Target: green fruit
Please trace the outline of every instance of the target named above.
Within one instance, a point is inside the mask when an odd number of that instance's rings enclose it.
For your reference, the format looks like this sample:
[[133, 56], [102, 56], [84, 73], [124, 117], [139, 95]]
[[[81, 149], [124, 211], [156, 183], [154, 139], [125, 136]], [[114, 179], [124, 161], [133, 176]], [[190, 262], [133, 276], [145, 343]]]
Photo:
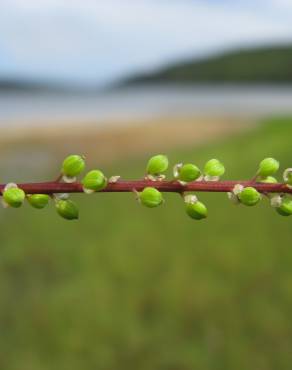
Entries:
[[156, 189], [152, 187], [147, 187], [139, 194], [139, 198], [141, 202], [141, 203], [147, 207], [152, 208], [159, 206], [163, 201], [162, 194]]
[[241, 203], [248, 206], [253, 206], [257, 204], [260, 201], [261, 197], [260, 193], [254, 188], [252, 187], [245, 187], [238, 195], [238, 197]]
[[103, 173], [99, 170], [93, 170], [89, 172], [88, 172], [84, 178], [83, 177], [82, 183], [84, 188], [87, 189], [95, 191], [99, 191], [103, 189], [107, 186], [107, 180]]
[[63, 162], [62, 169], [62, 173], [67, 176], [70, 177], [74, 177], [78, 175], [84, 170], [85, 166], [85, 162], [83, 157], [79, 155], [69, 155]]
[[201, 173], [198, 167], [192, 164], [184, 164], [179, 170], [179, 180], [180, 180], [184, 182], [189, 182], [194, 181], [198, 178], [199, 178]]
[[41, 209], [45, 207], [48, 203], [50, 198], [47, 194], [32, 194], [34, 195], [29, 195], [28, 194], [27, 199], [31, 206], [37, 209]]
[[259, 179], [261, 180], [258, 180], [262, 183], [276, 183], [278, 182], [276, 178], [272, 176], [268, 176], [264, 178]]
[[260, 162], [259, 167], [257, 174], [262, 177], [266, 177], [274, 174], [279, 168], [279, 162], [273, 158], [266, 158]]
[[211, 159], [205, 164], [204, 171], [205, 174], [211, 177], [218, 177], [222, 176], [225, 172], [225, 169], [223, 164], [217, 159]]
[[72, 220], [80, 218], [79, 217], [79, 211], [77, 205], [73, 202], [69, 200], [58, 200], [56, 203], [56, 209], [59, 215], [64, 218], [68, 220]]
[[276, 210], [280, 215], [284, 216], [288, 216], [292, 214], [292, 200], [288, 198], [284, 198], [282, 201], [282, 202], [281, 206], [276, 208]]
[[4, 191], [3, 196], [5, 202], [10, 206], [15, 208], [19, 208], [22, 204], [25, 198], [25, 193], [22, 189], [15, 187], [11, 187], [13, 188], [8, 188], [8, 189]]
[[203, 219], [207, 217], [207, 209], [205, 205], [201, 202], [198, 201], [194, 203], [186, 203], [186, 211], [189, 216], [193, 219], [199, 220]]
[[147, 173], [151, 175], [158, 175], [166, 171], [168, 167], [168, 159], [166, 155], [164, 155], [160, 154], [160, 155], [153, 156], [153, 157], [149, 159], [147, 166]]

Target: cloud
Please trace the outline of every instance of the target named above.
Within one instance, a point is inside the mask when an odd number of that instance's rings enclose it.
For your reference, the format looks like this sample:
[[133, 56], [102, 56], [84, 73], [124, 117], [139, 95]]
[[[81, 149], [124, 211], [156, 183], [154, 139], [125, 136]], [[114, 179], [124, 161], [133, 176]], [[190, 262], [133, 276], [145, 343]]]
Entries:
[[51, 0], [2, 0], [0, 18], [0, 54], [7, 56], [0, 59], [0, 74], [28, 76], [88, 83], [103, 82], [134, 71], [152, 68], [169, 61], [192, 55], [200, 55], [236, 45], [276, 42], [292, 40], [292, 29], [291, 24], [292, 6], [289, 0], [252, 0], [234, 2], [227, 0], [223, 1], [169, 0]]

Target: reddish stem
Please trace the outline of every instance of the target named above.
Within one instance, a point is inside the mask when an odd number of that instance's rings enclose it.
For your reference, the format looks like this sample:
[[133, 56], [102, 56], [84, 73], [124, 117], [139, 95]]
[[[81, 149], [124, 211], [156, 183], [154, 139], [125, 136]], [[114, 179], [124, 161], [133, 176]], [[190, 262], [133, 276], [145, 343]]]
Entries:
[[[252, 186], [257, 189], [260, 193], [292, 193], [292, 189], [285, 184], [281, 183], [256, 183], [251, 180], [247, 181], [219, 181], [215, 182], [207, 181], [197, 181], [182, 185], [176, 181], [162, 181], [140, 180], [128, 181], [124, 180], [120, 180], [115, 183], [110, 183], [100, 192], [132, 192], [134, 188], [137, 191], [141, 191], [146, 187], [151, 186], [163, 192], [172, 192], [181, 193], [190, 191], [203, 192], [230, 192], [236, 184], [241, 184], [245, 187], [248, 186]], [[74, 183], [64, 183], [53, 181], [54, 182], [31, 183], [18, 184], [19, 188], [23, 189], [28, 194], [35, 194], [74, 193], [82, 193], [83, 191], [82, 184], [78, 182]], [[5, 184], [1, 184], [0, 189], [1, 195], [4, 189]]]

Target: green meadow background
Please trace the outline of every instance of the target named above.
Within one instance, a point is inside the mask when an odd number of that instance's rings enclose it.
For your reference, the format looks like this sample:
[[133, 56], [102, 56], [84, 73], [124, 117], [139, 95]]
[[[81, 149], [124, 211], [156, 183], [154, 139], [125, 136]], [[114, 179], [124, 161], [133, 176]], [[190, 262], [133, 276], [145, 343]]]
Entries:
[[[0, 210], [0, 369], [7, 370], [92, 370], [136, 369], [143, 370], [201, 370], [292, 369], [292, 219], [279, 216], [269, 205], [265, 198], [257, 207], [234, 206], [228, 200], [226, 194], [198, 194], [208, 207], [209, 215], [208, 220], [194, 221], [186, 216], [183, 202], [177, 194], [165, 194], [166, 204], [156, 209], [144, 208], [135, 202], [133, 194], [97, 194], [90, 196], [74, 196], [80, 207], [80, 221], [71, 223], [58, 217], [52, 205], [46, 210], [40, 211], [25, 206], [18, 210]], [[192, 161], [202, 167], [206, 160], [217, 156], [226, 166], [226, 179], [248, 179], [254, 175], [259, 161], [269, 155], [281, 161], [281, 171], [292, 164], [291, 148], [292, 118], [273, 118], [259, 123], [251, 130], [196, 147], [172, 148], [168, 153], [171, 162]], [[126, 178], [136, 178], [143, 175], [146, 161], [153, 152], [110, 163], [103, 167], [106, 174], [119, 174]], [[45, 179], [53, 177], [56, 170], [50, 166], [42, 171]], [[9, 168], [3, 168], [6, 174], [22, 175]], [[94, 166], [99, 167], [98, 157]]]

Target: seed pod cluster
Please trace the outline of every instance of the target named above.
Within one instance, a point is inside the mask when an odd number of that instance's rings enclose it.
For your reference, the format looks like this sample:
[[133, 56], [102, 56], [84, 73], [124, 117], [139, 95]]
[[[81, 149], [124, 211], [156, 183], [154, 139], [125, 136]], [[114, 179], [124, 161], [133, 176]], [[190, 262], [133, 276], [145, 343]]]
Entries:
[[[73, 220], [78, 219], [79, 215], [78, 205], [69, 199], [69, 194], [30, 194], [26, 194], [23, 189], [19, 188], [17, 184], [9, 183], [5, 187], [2, 193], [3, 197], [3, 206], [8, 207], [17, 208], [21, 207], [25, 200], [35, 209], [42, 209], [46, 207], [51, 199], [53, 199], [55, 204], [55, 208], [58, 214], [63, 218], [69, 220]], [[85, 168], [85, 156], [75, 155], [76, 154], [67, 156], [64, 160], [61, 167], [61, 173], [56, 182], [65, 182], [72, 183], [77, 181], [76, 176], [80, 175]], [[107, 180], [103, 173], [99, 170], [90, 170], [84, 177], [82, 181], [83, 189], [85, 193], [89, 193], [102, 190], [107, 184]]]
[[[162, 153], [149, 158], [146, 168], [144, 180], [128, 182], [120, 182], [120, 176], [112, 176], [108, 179], [100, 169], [92, 169], [84, 175], [79, 183], [76, 178], [85, 168], [85, 160], [84, 156], [73, 154], [65, 158], [62, 164], [60, 174], [55, 182], [43, 183], [43, 185], [48, 184], [48, 188], [36, 187], [45, 191], [35, 194], [36, 189], [30, 188], [31, 193], [27, 190], [31, 184], [18, 185], [12, 182], [1, 186], [2, 203], [6, 207], [17, 208], [21, 207], [25, 200], [35, 209], [44, 209], [49, 204], [50, 200], [54, 201], [56, 211], [61, 217], [67, 220], [76, 220], [79, 216], [78, 206], [69, 197], [71, 192], [83, 192], [87, 194], [103, 191], [133, 191], [139, 203], [148, 208], [157, 208], [165, 202], [160, 189], [178, 193], [183, 197], [186, 215], [195, 220], [201, 220], [207, 217], [208, 213], [206, 205], [199, 200], [191, 190], [196, 189], [203, 191], [219, 191], [226, 191], [230, 200], [234, 203], [252, 207], [256, 205], [264, 198], [268, 198], [271, 207], [275, 209], [277, 213], [283, 216], [288, 216], [292, 214], [292, 200], [288, 195], [292, 187], [292, 168], [287, 168], [283, 174], [284, 183], [279, 183], [275, 175], [279, 168], [279, 162], [275, 159], [270, 157], [262, 160], [259, 165], [255, 175], [250, 181], [231, 182], [233, 188], [226, 190], [226, 182], [219, 181], [226, 171], [222, 162], [214, 158], [206, 162], [202, 171], [194, 162], [178, 163], [173, 168], [173, 179], [169, 181], [163, 181], [169, 165], [168, 157]], [[128, 183], [128, 189], [123, 189], [124, 183]], [[62, 188], [70, 193], [62, 193]], [[212, 184], [215, 180], [219, 184]], [[134, 189], [137, 183], [138, 188]]]

